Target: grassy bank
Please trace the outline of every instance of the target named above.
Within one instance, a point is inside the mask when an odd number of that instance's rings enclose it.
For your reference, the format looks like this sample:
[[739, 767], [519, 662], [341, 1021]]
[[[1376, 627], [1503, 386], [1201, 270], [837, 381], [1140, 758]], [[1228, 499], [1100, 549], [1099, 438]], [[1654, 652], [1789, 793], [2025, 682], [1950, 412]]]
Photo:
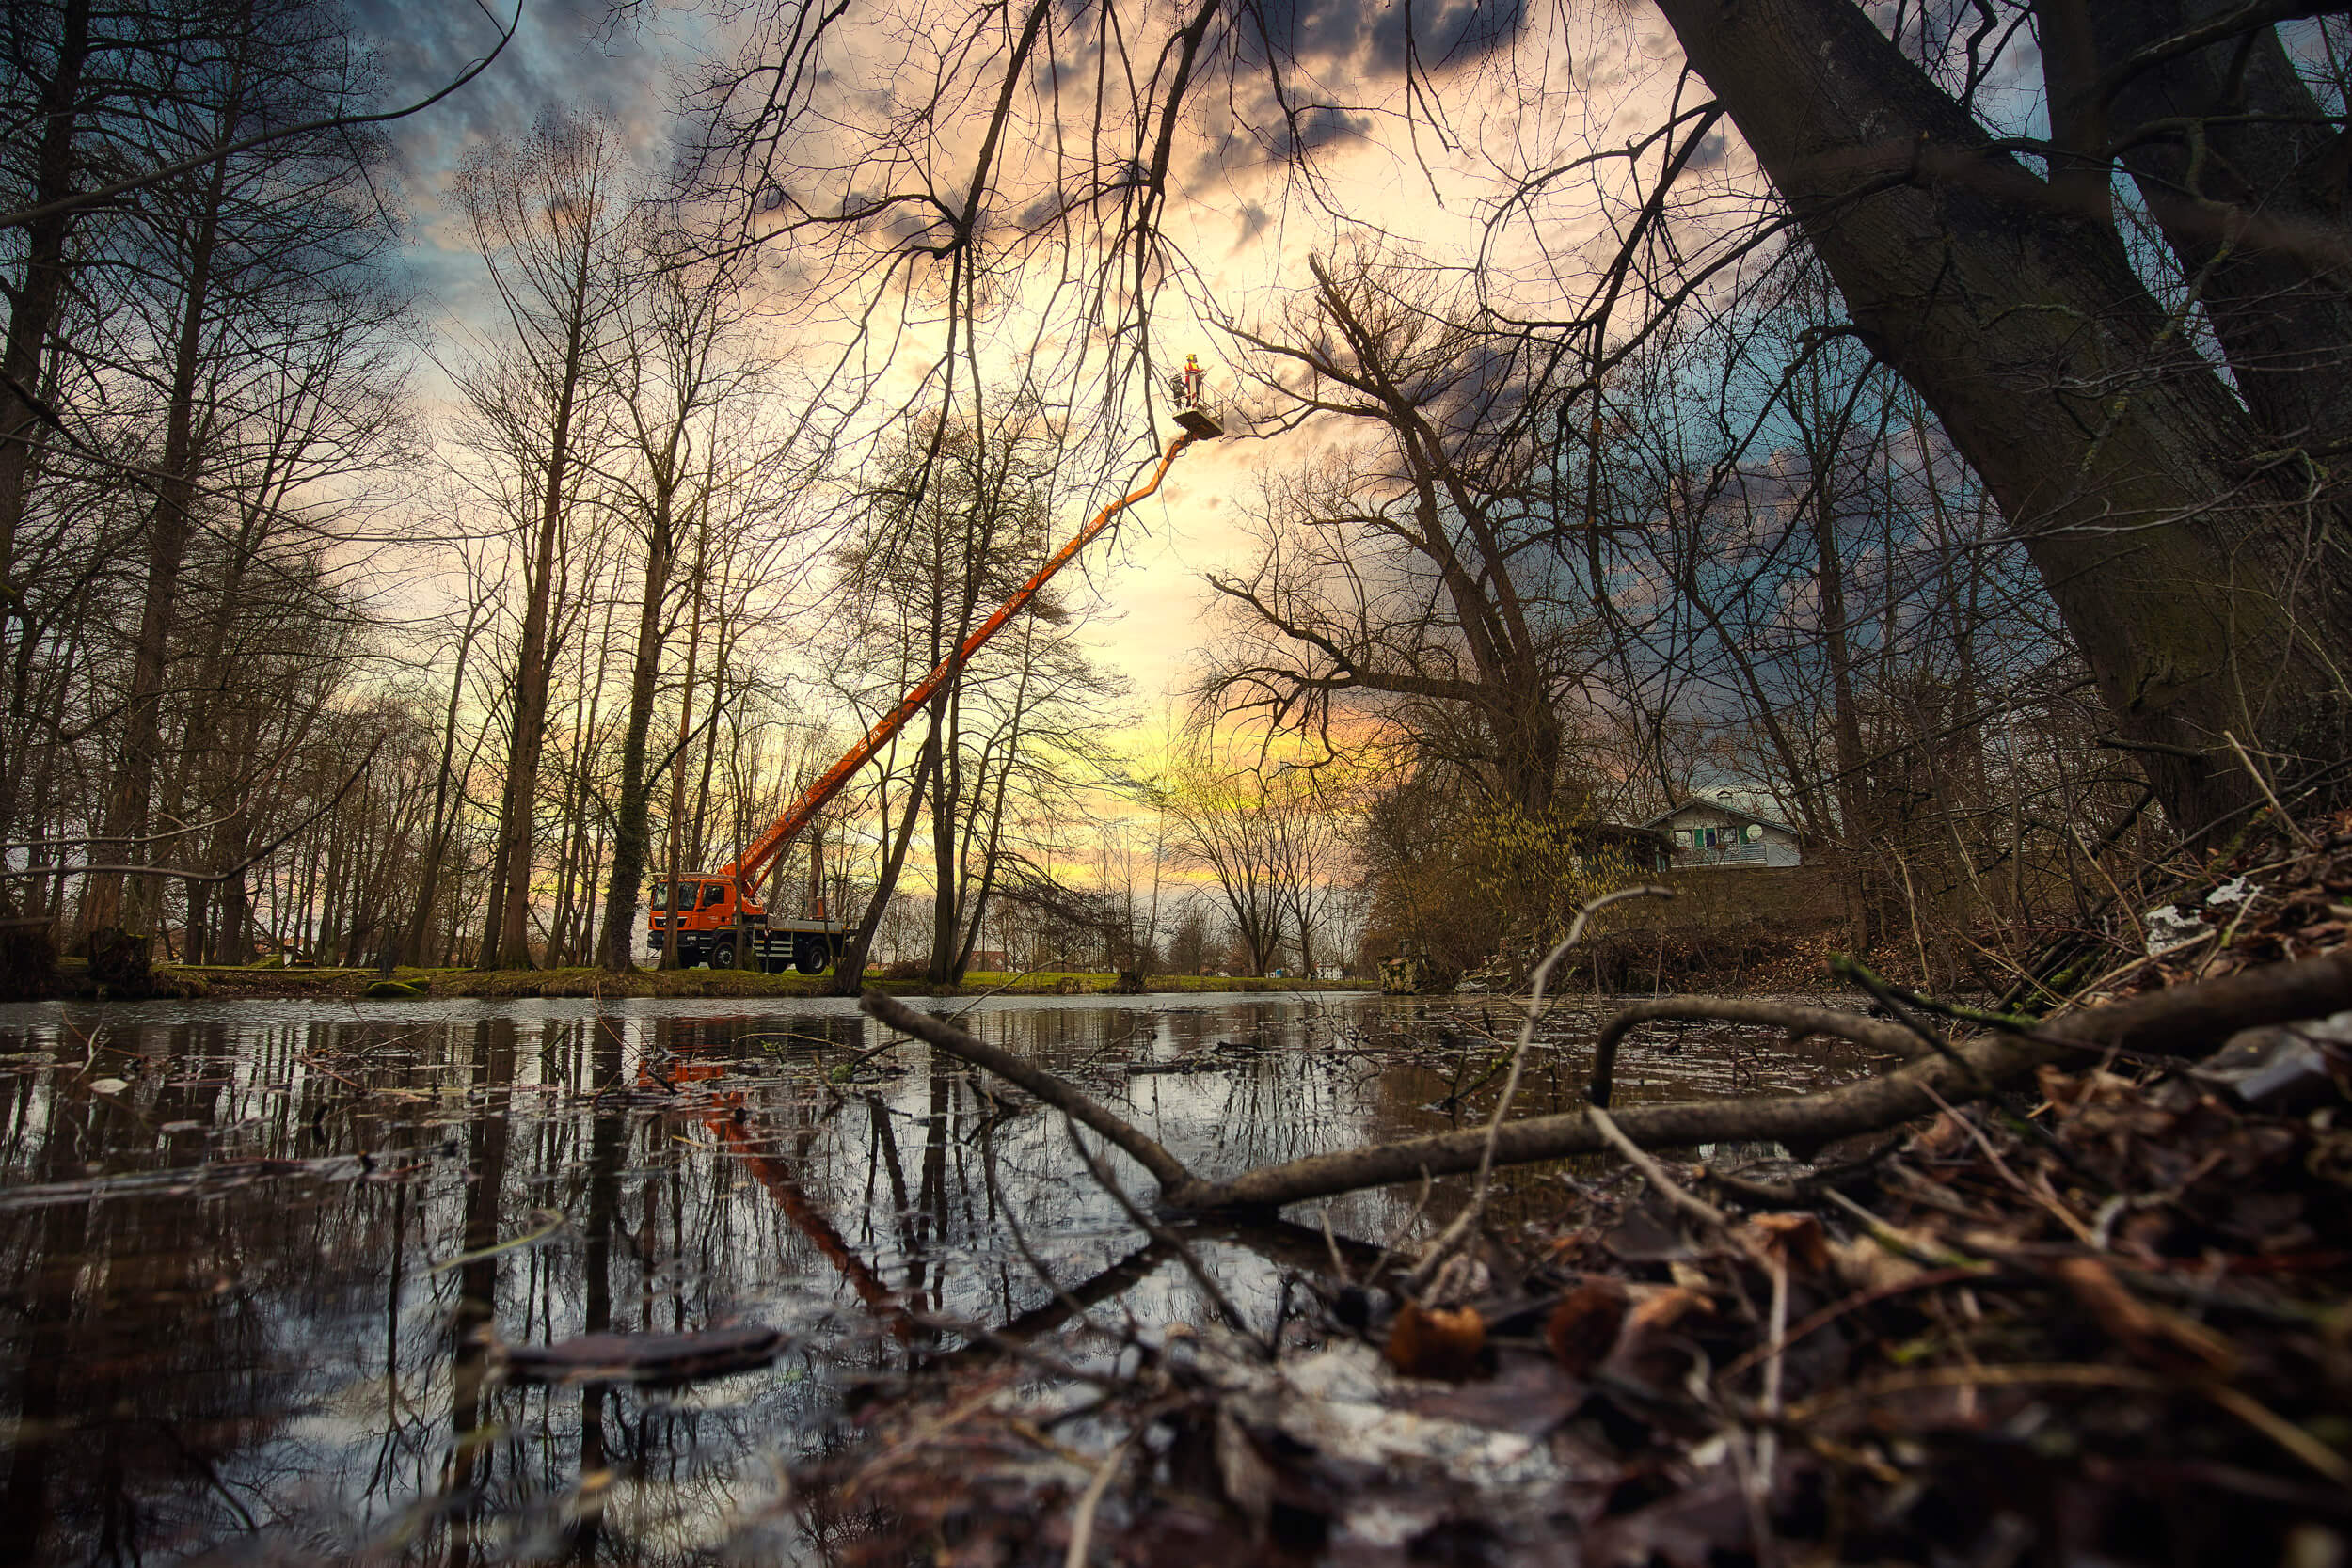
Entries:
[[[757, 998], [831, 995], [835, 983], [834, 975], [766, 974], [739, 970], [641, 970], [623, 975], [585, 967], [527, 972], [402, 968], [392, 978], [431, 997], [543, 998]], [[158, 990], [167, 995], [249, 999], [362, 999], [384, 978], [374, 970], [158, 965], [155, 972]], [[977, 995], [993, 992], [1015, 995], [1112, 994], [1119, 977], [1107, 973], [1041, 973], [1025, 974], [972, 974], [961, 986], [934, 986], [921, 980], [872, 979], [868, 983], [896, 995]], [[1170, 975], [1151, 977], [1146, 986], [1152, 994], [1271, 992], [1377, 989], [1364, 982]]]

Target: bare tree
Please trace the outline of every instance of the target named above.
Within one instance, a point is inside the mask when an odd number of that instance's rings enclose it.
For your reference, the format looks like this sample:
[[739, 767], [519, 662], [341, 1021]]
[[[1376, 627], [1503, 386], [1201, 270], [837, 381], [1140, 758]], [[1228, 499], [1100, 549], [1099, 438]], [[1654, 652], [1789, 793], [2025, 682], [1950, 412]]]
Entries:
[[[2342, 217], [2312, 197], [2333, 123], [2282, 53], [2265, 7], [2226, 13], [2185, 5], [2037, 8], [2048, 137], [2001, 135], [1978, 95], [1986, 64], [1959, 28], [1893, 39], [1848, 0], [1776, 0], [1763, 7], [1663, 0], [1660, 8], [1833, 278], [1871, 350], [1920, 390], [2024, 543], [2174, 822], [2200, 829], [2261, 797], [2228, 741], [2255, 746], [2289, 773], [2330, 772], [2340, 792], [2352, 704], [2336, 653], [2352, 635], [2352, 578], [2336, 494], [2307, 464], [2347, 422], [2342, 346], [2352, 313], [2342, 280]], [[2109, 192], [2119, 164], [2131, 172], [2189, 287], [2168, 307], [2137, 266]], [[2201, 355], [2185, 318], [2201, 307], [2217, 357]]]
[[1258, 716], [1278, 729], [1303, 732], [1329, 750], [1334, 714], [1377, 717], [1411, 735], [1422, 752], [1466, 768], [1498, 799], [1536, 818], [1549, 813], [1563, 766], [1561, 707], [1584, 678], [1596, 647], [1584, 626], [1586, 599], [1565, 576], [1537, 467], [1549, 411], [1537, 366], [1516, 363], [1509, 345], [1463, 320], [1468, 304], [1370, 248], [1336, 264], [1314, 263], [1315, 284], [1279, 334], [1242, 331], [1265, 360], [1261, 373], [1300, 430], [1342, 443], [1339, 454], [1273, 484], [1261, 515], [1262, 551], [1247, 574], [1211, 577], [1233, 637], [1213, 664], [1202, 695], [1218, 712]]
[[650, 804], [655, 777], [647, 759], [663, 655], [675, 610], [674, 582], [681, 529], [698, 515], [717, 487], [779, 486], [779, 451], [739, 404], [758, 391], [757, 369], [741, 341], [745, 312], [732, 269], [672, 256], [675, 238], [649, 213], [637, 233], [637, 274], [623, 299], [615, 393], [625, 420], [628, 464], [616, 480], [644, 549], [615, 813], [612, 873], [606, 895], [602, 963], [616, 972], [630, 968], [635, 908], [651, 850]]
[[1264, 974], [1277, 963], [1289, 926], [1284, 796], [1293, 785], [1278, 772], [1232, 768], [1218, 756], [1205, 736], [1194, 736], [1169, 758], [1164, 770], [1150, 783], [1152, 805], [1165, 814], [1172, 828], [1171, 841], [1179, 863], [1205, 873], [1213, 881], [1230, 931], [1251, 974]]
[[[1024, 585], [1050, 554], [1055, 438], [1035, 409], [1014, 402], [998, 422], [982, 429], [930, 419], [916, 424], [862, 491], [866, 507], [855, 542], [842, 559], [844, 596], [862, 610], [855, 634], [885, 692], [953, 660], [979, 622]], [[931, 701], [916, 768], [925, 776], [934, 913], [930, 978], [954, 980], [967, 965], [1007, 853], [1009, 816], [1025, 797], [1069, 795], [1053, 781], [1075, 782], [1089, 731], [1098, 729], [1114, 689], [1070, 641], [1062, 602], [1048, 594], [1031, 601], [1019, 626], [949, 676]]]
[[590, 418], [590, 383], [604, 362], [612, 319], [618, 307], [617, 261], [628, 216], [619, 150], [609, 129], [593, 121], [551, 117], [511, 151], [476, 154], [461, 174], [458, 189], [505, 314], [509, 336], [501, 359], [477, 367], [466, 379], [469, 408], [504, 461], [517, 468], [516, 526], [524, 543], [523, 606], [499, 831], [480, 963], [485, 967], [528, 967], [527, 923], [534, 862], [534, 817], [553, 659], [549, 622], [566, 516], [589, 470], [580, 452]]

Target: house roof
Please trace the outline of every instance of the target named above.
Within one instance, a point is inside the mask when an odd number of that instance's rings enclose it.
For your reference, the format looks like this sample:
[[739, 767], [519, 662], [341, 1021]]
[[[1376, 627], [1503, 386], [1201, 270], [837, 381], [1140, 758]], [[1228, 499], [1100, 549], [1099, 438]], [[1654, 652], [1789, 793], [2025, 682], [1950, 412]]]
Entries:
[[1679, 815], [1694, 807], [1708, 809], [1732, 817], [1743, 823], [1753, 823], [1786, 833], [1795, 838], [1804, 837], [1803, 831], [1775, 819], [1764, 817], [1711, 797], [1695, 796], [1686, 800], [1644, 824], [1646, 828], [1656, 829], [1670, 822]]

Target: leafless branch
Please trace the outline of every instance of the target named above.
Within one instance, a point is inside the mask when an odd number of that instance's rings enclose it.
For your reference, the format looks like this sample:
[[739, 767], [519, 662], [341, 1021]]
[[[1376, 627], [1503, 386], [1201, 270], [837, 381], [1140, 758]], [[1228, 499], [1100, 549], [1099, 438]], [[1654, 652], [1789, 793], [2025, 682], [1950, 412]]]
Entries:
[[107, 874], [162, 877], [188, 883], [221, 883], [242, 876], [335, 809], [368, 770], [385, 741], [380, 736], [359, 764], [343, 781], [332, 797], [288, 830], [228, 869], [209, 873], [149, 864], [120, 864], [43, 865], [25, 870], [0, 870], [0, 879], [11, 879]]

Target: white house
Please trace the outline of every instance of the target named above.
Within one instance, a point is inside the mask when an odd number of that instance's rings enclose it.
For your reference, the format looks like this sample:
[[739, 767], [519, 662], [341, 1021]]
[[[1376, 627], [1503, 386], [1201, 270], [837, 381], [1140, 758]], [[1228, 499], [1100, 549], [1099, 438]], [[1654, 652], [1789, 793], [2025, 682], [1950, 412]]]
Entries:
[[1801, 834], [1793, 828], [1710, 799], [1693, 798], [1643, 825], [1671, 837], [1673, 864], [1676, 868], [1736, 868], [1755, 866], [1795, 866], [1802, 863]]

